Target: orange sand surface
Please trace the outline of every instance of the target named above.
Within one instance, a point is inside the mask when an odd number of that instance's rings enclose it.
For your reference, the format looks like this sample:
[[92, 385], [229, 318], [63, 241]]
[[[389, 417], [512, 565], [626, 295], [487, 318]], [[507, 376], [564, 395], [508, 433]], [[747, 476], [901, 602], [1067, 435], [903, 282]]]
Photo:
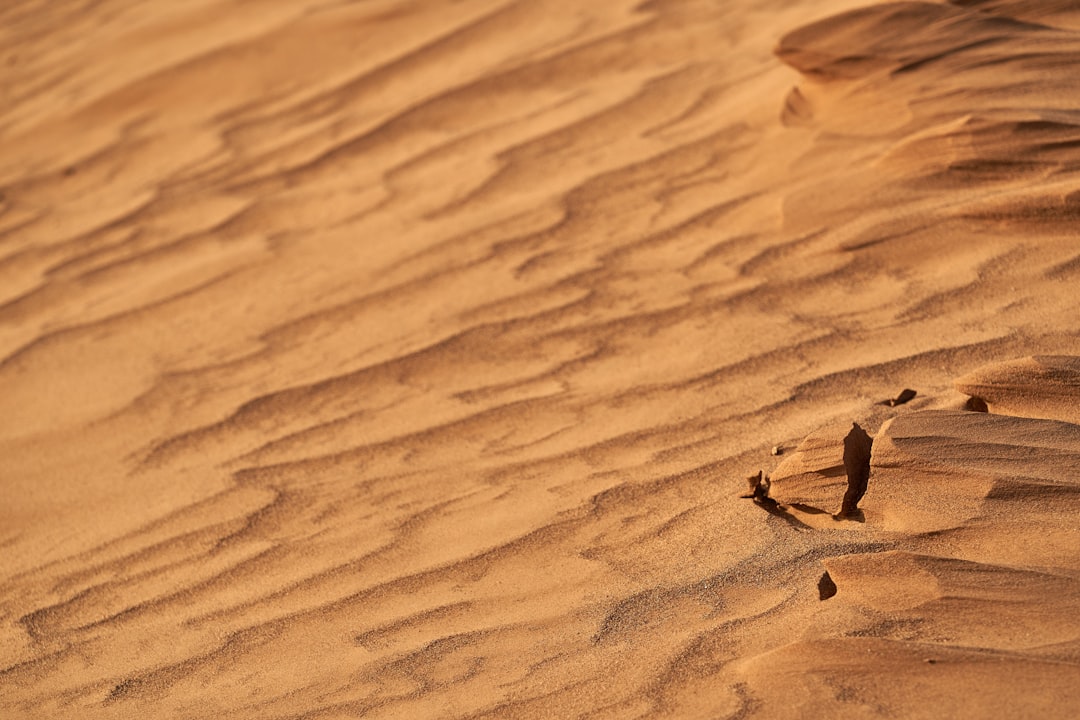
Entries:
[[808, 718], [1077, 717], [1080, 687], [1080, 7], [1076, 0], [962, 0], [865, 5], [869, 0], [599, 0], [595, 2], [476, 0], [4, 0], [0, 23], [0, 718]]

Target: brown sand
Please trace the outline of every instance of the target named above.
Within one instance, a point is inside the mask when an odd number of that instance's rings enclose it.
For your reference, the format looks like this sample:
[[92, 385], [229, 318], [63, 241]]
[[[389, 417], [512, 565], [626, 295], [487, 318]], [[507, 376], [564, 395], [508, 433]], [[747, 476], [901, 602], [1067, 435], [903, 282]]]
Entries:
[[[1080, 702], [1080, 247], [1080, 5], [1074, 2], [959, 0], [950, 3], [601, 1], [595, 2], [202, 0], [180, 3], [7, 0], [0, 10], [0, 718], [561, 718], [1074, 717]], [[845, 491], [843, 440], [855, 421], [874, 438], [868, 487], [856, 517], [833, 519]], [[748, 475], [786, 461], [772, 506], [738, 498]], [[884, 403], [909, 386], [919, 394], [895, 408]]]

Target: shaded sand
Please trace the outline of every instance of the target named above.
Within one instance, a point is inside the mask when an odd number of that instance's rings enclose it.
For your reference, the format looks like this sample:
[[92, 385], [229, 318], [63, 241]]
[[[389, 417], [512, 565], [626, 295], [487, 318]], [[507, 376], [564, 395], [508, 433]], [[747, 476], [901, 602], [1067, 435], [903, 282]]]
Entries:
[[[2, 718], [424, 718], [1073, 717], [1080, 685], [1077, 634], [1080, 299], [1080, 9], [1075, 4], [1001, 0], [940, 3], [786, 2], [329, 2], [204, 0], [175, 4], [17, 0], [0, 5], [0, 707]], [[804, 507], [739, 500], [748, 473], [770, 472], [818, 428], [843, 428], [801, 452], [803, 480], [831, 476]], [[855, 422], [874, 440], [861, 518], [833, 519], [846, 488], [842, 440]], [[890, 407], [905, 387], [918, 395]]]

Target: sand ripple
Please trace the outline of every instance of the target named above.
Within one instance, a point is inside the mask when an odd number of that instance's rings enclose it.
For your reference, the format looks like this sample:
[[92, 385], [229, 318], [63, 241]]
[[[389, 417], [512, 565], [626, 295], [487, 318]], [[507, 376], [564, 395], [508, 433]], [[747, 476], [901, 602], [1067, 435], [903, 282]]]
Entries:
[[[160, 3], [17, 0], [0, 6], [0, 670], [0, 715], [6, 718], [682, 717], [1069, 716], [1077, 697], [1077, 517], [1080, 218], [1080, 14], [1073, 3], [991, 0], [944, 3], [604, 2], [206, 0]], [[855, 422], [875, 439], [861, 516], [833, 519], [846, 488], [842, 441]], [[737, 498], [750, 471], [775, 475], [775, 512]], [[888, 405], [904, 387], [919, 391], [908, 403]]]

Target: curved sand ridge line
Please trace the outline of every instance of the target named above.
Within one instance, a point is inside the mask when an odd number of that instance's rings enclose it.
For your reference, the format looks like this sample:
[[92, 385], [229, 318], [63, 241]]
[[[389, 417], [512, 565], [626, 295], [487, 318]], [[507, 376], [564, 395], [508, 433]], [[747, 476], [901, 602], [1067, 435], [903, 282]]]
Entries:
[[[1062, 368], [1073, 368], [1080, 248], [1074, 241], [1080, 127], [1074, 78], [1078, 17], [1067, 5], [1018, 2], [817, 5], [601, 1], [570, 11], [557, 2], [189, 3], [169, 11], [116, 0], [103, 3], [16, 3], [1, 9], [0, 130], [0, 480], [6, 498], [0, 530], [0, 713], [7, 717], [317, 717], [780, 716], [784, 713], [922, 713], [960, 701], [956, 689], [994, 684], [977, 702], [1016, 702], [1053, 717], [1073, 699], [1073, 637], [1046, 629], [1072, 612], [1071, 418]], [[776, 518], [734, 499], [736, 481], [775, 444], [854, 419], [878, 439], [861, 523], [807, 512]], [[965, 378], [992, 414], [967, 413], [951, 383], [990, 358], [1039, 355]], [[908, 384], [920, 393], [901, 408], [879, 404]], [[911, 699], [910, 684], [933, 689], [938, 706]], [[1002, 672], [1024, 681], [1003, 698]], [[818, 599], [826, 569], [837, 594]]]

